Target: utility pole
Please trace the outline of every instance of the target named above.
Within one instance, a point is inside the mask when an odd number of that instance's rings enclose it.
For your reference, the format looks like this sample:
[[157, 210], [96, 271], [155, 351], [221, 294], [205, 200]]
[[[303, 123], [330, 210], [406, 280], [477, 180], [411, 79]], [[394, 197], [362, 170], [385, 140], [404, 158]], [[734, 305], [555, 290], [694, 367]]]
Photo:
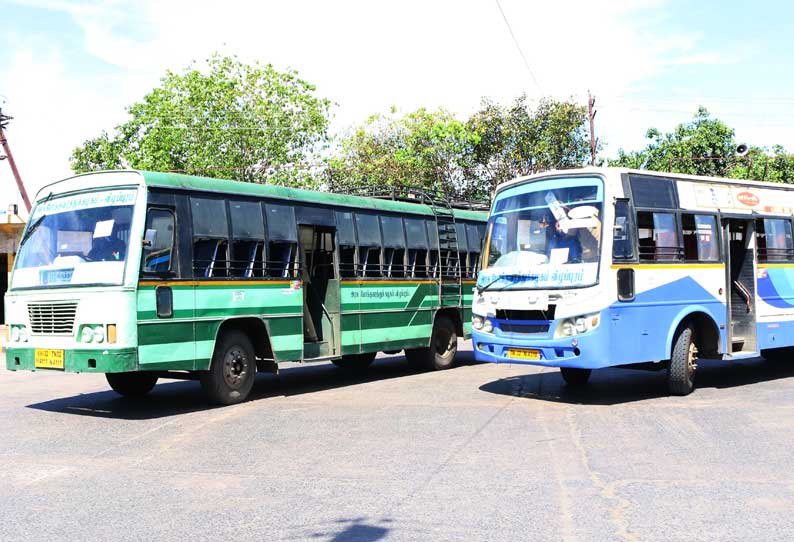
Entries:
[[597, 155], [597, 141], [595, 135], [594, 121], [596, 114], [594, 107], [595, 105], [595, 98], [588, 89], [588, 111], [591, 142], [591, 165], [595, 167]]
[[0, 108], [0, 143], [6, 155], [0, 155], [0, 160], [8, 159], [9, 164], [16, 181], [19, 191], [21, 195], [27, 211], [29, 213], [31, 209], [31, 204], [15, 163], [15, 162], [3, 130], [8, 126], [8, 122], [14, 118], [4, 114], [3, 115], [2, 108]]

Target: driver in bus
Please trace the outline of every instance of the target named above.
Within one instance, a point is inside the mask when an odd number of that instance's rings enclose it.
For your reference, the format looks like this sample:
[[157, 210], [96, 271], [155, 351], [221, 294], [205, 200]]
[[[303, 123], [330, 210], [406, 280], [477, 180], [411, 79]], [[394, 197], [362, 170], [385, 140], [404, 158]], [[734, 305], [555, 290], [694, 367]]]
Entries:
[[130, 225], [131, 213], [128, 209], [119, 209], [110, 213], [106, 213], [101, 219], [97, 221], [92, 242], [92, 248], [87, 255], [88, 259], [92, 261], [116, 261], [123, 260], [127, 246], [126, 242], [118, 236], [122, 232], [129, 232]]
[[549, 261], [555, 261], [552, 255], [554, 250], [567, 249], [567, 259], [564, 263], [581, 263], [582, 259], [582, 246], [577, 234], [577, 229], [568, 229], [567, 232], [562, 228], [559, 221], [555, 221], [555, 228], [549, 243]]

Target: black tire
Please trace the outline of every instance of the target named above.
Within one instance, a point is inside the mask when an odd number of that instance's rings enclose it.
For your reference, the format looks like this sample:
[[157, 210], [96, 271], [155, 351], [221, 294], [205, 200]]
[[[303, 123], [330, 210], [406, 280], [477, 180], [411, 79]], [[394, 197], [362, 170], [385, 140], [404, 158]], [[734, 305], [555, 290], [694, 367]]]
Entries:
[[370, 352], [372, 353], [367, 353], [348, 355], [343, 356], [342, 359], [332, 360], [332, 363], [338, 367], [347, 371], [365, 371], [373, 362], [376, 356], [377, 352]]
[[123, 396], [132, 397], [139, 397], [148, 394], [154, 387], [158, 379], [157, 375], [147, 372], [124, 372], [122, 373], [106, 373], [106, 378], [108, 383], [112, 389]]
[[411, 365], [422, 370], [443, 370], [452, 367], [457, 350], [457, 333], [454, 321], [444, 314], [436, 316], [429, 347], [409, 350], [405, 350], [405, 357]]
[[674, 344], [671, 358], [668, 367], [668, 387], [670, 395], [677, 395], [682, 396], [690, 394], [694, 389], [694, 385], [696, 369], [697, 350], [694, 341], [694, 331], [691, 325], [687, 325], [677, 334]]
[[253, 386], [257, 369], [253, 346], [247, 335], [237, 330], [232, 330], [224, 333], [217, 342], [209, 370], [201, 373], [200, 378], [201, 384], [211, 404], [230, 405], [243, 402], [248, 396]]
[[592, 371], [591, 369], [571, 368], [561, 367], [560, 372], [563, 379], [569, 387], [576, 388], [580, 388], [586, 386], [589, 380]]

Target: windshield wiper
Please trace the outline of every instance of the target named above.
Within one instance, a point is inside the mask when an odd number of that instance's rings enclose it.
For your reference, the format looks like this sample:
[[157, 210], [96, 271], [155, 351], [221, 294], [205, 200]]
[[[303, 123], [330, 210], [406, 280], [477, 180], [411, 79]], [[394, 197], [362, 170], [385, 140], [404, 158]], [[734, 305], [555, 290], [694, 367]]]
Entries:
[[18, 251], [32, 235], [40, 225], [44, 219], [48, 215], [42, 215], [29, 227], [20, 241]]
[[489, 283], [482, 287], [478, 288], [480, 292], [486, 291], [491, 286], [495, 283], [499, 281], [504, 279], [506, 277], [503, 275], [501, 275], [496, 278], [489, 282]]

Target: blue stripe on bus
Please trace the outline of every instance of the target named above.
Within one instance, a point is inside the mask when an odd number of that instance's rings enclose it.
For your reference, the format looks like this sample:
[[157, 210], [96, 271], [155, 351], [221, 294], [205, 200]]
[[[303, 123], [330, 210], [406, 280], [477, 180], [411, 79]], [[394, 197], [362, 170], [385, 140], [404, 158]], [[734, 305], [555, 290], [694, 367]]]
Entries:
[[757, 278], [757, 284], [758, 294], [765, 303], [777, 308], [790, 308], [794, 307], [794, 287], [791, 282], [794, 277], [794, 273], [790, 273], [788, 269], [784, 268], [769, 268], [765, 270], [765, 274]]

